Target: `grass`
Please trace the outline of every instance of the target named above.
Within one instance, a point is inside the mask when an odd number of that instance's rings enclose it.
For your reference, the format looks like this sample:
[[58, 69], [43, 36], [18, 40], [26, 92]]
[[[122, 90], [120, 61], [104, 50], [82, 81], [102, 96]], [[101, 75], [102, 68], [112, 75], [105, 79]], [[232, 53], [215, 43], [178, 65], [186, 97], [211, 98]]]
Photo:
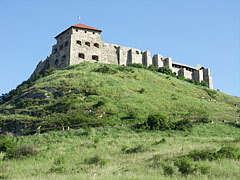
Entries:
[[[2, 126], [9, 127], [8, 131], [18, 124], [22, 133], [30, 128], [35, 129], [38, 125], [47, 126], [77, 124], [84, 122], [92, 122], [102, 120], [102, 122], [109, 124], [119, 124], [119, 120], [126, 119], [130, 117], [134, 117], [134, 119], [146, 119], [149, 114], [158, 113], [160, 112], [165, 115], [187, 113], [190, 109], [203, 110], [207, 112], [216, 121], [226, 120], [226, 116], [229, 116], [231, 121], [236, 120], [232, 117], [239, 117], [240, 98], [230, 96], [226, 94], [195, 85], [160, 73], [138, 68], [113, 65], [106, 65], [94, 63], [82, 63], [77, 65], [68, 67], [62, 70], [58, 70], [47, 76], [36, 80], [29, 85], [24, 87], [20, 94], [15, 95], [8, 101], [0, 105], [0, 122], [4, 122]], [[32, 127], [24, 128], [24, 124], [33, 125]]]
[[[210, 148], [214, 148], [219, 149], [224, 146], [229, 145], [240, 149], [240, 142], [239, 138], [240, 132], [238, 127], [223, 123], [216, 124], [208, 124], [196, 126], [190, 131], [144, 131], [138, 132], [131, 128], [127, 127], [97, 128], [82, 129], [66, 131], [53, 131], [38, 135], [20, 136], [16, 137], [17, 144], [29, 144], [37, 148], [38, 154], [34, 156], [18, 159], [6, 159], [0, 158], [0, 172], [10, 179], [16, 180], [45, 179], [43, 180], [58, 179], [118, 179], [204, 179], [239, 179], [240, 165], [240, 161], [236, 159], [222, 159], [210, 161], [206, 160], [200, 160], [195, 162], [198, 166], [209, 167], [210, 171], [205, 174], [201, 174], [198, 170], [194, 174], [182, 175], [174, 165], [172, 161], [187, 154], [193, 150], [198, 150]], [[172, 176], [164, 173], [164, 168], [171, 172], [173, 170]], [[162, 139], [166, 139], [164, 143], [159, 143]], [[174, 168], [169, 170], [169, 165]]]

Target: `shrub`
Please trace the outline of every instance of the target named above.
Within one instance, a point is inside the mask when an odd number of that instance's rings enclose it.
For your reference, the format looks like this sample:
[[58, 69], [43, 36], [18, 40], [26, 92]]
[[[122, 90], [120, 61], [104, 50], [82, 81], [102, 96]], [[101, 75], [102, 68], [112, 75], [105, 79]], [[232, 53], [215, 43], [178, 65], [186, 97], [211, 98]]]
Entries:
[[36, 150], [35, 146], [27, 144], [21, 144], [23, 145], [19, 145], [16, 149], [14, 149], [7, 151], [6, 156], [6, 158], [10, 159], [15, 158], [19, 158], [32, 156], [37, 154], [37, 150]]
[[224, 158], [232, 159], [236, 159], [240, 158], [240, 149], [235, 147], [230, 146], [227, 146], [223, 147], [217, 152], [219, 156], [219, 157]]
[[148, 148], [147, 148], [142, 145], [138, 145], [138, 146], [130, 148], [126, 147], [126, 146], [122, 148], [122, 150], [123, 152], [128, 154], [137, 153], [144, 152], [148, 150]]
[[134, 73], [135, 72], [133, 68], [131, 68], [124, 66], [119, 66], [117, 69], [122, 72], [127, 72]]
[[210, 122], [209, 115], [206, 111], [205, 109], [201, 108], [190, 108], [188, 111], [187, 115], [186, 113], [184, 119], [189, 119], [195, 121], [197, 123], [208, 123]]
[[181, 130], [185, 131], [188, 130], [193, 127], [192, 121], [188, 119], [182, 119], [184, 120], [180, 120], [174, 123], [174, 129], [177, 130]]
[[105, 65], [95, 70], [95, 72], [98, 72], [110, 74], [114, 74], [118, 72], [118, 71], [110, 67], [110, 66]]
[[204, 160], [211, 160], [209, 161], [215, 160], [219, 158], [219, 156], [216, 150], [217, 149], [205, 149], [203, 150], [194, 150], [189, 152], [187, 156], [190, 158], [191, 158], [195, 161]]
[[178, 74], [177, 79], [184, 80], [185, 80], [185, 77], [180, 75], [179, 76]]
[[195, 84], [195, 80], [191, 79], [186, 79], [184, 80], [190, 83]]
[[171, 126], [166, 116], [159, 114], [150, 114], [148, 117], [147, 121], [145, 122], [145, 126], [147, 129], [154, 130], [166, 130], [170, 129]]
[[216, 99], [216, 97], [217, 91], [206, 88], [204, 88], [204, 90], [211, 98]]
[[6, 152], [11, 151], [16, 149], [16, 143], [13, 139], [12, 137], [4, 136], [5, 135], [0, 135], [0, 152]]
[[158, 70], [158, 72], [162, 73], [173, 76], [174, 77], [176, 77], [176, 73], [175, 72], [171, 72], [173, 71], [169, 68], [167, 67], [159, 67]]
[[126, 65], [129, 66], [137, 68], [147, 69], [148, 68], [144, 65], [139, 63], [132, 63], [134, 64], [130, 64]]
[[85, 163], [98, 165], [103, 166], [107, 163], [107, 160], [98, 155], [96, 155], [87, 159], [85, 159]]
[[151, 65], [146, 68], [151, 71], [157, 72], [159, 70], [153, 65]]
[[208, 85], [206, 81], [202, 80], [200, 84], [201, 86], [208, 87]]
[[229, 146], [224, 146], [226, 147], [222, 147], [218, 152], [216, 149], [212, 149], [196, 150], [190, 151], [187, 156], [195, 161], [204, 160], [210, 160], [210, 161], [219, 159], [224, 158], [232, 159], [236, 159], [240, 158], [240, 149], [235, 147]]
[[162, 168], [164, 172], [164, 175], [167, 175], [172, 176], [174, 174], [174, 170], [172, 166], [168, 164], [162, 164]]
[[9, 178], [9, 176], [5, 174], [1, 173], [0, 174], [0, 180], [8, 180]]
[[186, 157], [182, 157], [184, 158], [180, 158], [175, 161], [174, 164], [178, 169], [178, 171], [182, 173], [183, 175], [187, 175], [192, 174], [197, 170], [193, 162], [190, 158]]

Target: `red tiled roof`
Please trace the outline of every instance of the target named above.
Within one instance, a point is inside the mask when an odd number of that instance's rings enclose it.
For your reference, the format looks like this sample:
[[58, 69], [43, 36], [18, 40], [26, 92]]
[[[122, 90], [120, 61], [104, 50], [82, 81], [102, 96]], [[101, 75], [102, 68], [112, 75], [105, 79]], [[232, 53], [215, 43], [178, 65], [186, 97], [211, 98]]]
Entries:
[[102, 30], [97, 29], [83, 24], [75, 24], [77, 25], [73, 25], [72, 27], [76, 27], [80, 28], [93, 30], [102, 32]]
[[68, 30], [73, 27], [84, 29], [87, 29], [101, 32], [103, 31], [98, 29], [82, 24], [76, 24], [74, 25], [73, 25], [59, 34], [54, 38], [57, 38], [58, 37]]

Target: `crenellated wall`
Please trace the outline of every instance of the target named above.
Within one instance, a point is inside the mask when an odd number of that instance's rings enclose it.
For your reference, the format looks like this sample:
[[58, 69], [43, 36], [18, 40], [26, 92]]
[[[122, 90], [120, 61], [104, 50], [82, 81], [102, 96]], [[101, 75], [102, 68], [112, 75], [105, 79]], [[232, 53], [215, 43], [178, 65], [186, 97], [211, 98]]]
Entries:
[[209, 88], [213, 88], [212, 78], [210, 75], [210, 70], [198, 65], [195, 68], [190, 66], [174, 62], [173, 62], [171, 57], [164, 58], [161, 54], [156, 54], [152, 57], [150, 51], [140, 51], [139, 49], [121, 46], [114, 44], [104, 43], [104, 40], [100, 38], [101, 30], [89, 29], [72, 26], [56, 36], [57, 44], [53, 45], [51, 55], [45, 60], [40, 62], [31, 76], [37, 76], [48, 67], [54, 67], [60, 69], [71, 65], [78, 64], [85, 61], [92, 62], [96, 62], [110, 64], [126, 65], [134, 63], [139, 63], [148, 66], [153, 65], [158, 68], [161, 67], [167, 67], [169, 68], [178, 75], [183, 76], [188, 79], [192, 79], [197, 82], [206, 81], [208, 84]]

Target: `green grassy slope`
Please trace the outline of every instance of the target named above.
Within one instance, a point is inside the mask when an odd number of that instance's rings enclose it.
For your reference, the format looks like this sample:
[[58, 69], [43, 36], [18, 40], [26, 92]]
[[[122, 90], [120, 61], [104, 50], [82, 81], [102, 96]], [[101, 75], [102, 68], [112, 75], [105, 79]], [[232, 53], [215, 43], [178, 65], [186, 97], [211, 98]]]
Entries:
[[[0, 179], [25, 180], [35, 179], [39, 180], [66, 179], [100, 179], [104, 180], [121, 179], [151, 180], [166, 179], [203, 179], [227, 179], [231, 180], [240, 178], [240, 139], [239, 122], [233, 122], [222, 123], [220, 120], [234, 121], [239, 115], [240, 99], [226, 94], [199, 86], [159, 73], [131, 67], [87, 63], [83, 63], [78, 65], [69, 67], [63, 70], [58, 70], [49, 75], [23, 85], [5, 101], [0, 106], [0, 121], [4, 127], [16, 124], [23, 123], [30, 124], [38, 122], [29, 128], [35, 130], [37, 125], [43, 125], [42, 129], [56, 125], [55, 131], [51, 131], [34, 135], [12, 137], [6, 136], [0, 136]], [[171, 130], [157, 131], [133, 128], [119, 125], [111, 127], [115, 124], [123, 123], [123, 119], [146, 119], [149, 114], [156, 113], [167, 115], [175, 114], [180, 115], [185, 114], [189, 111], [207, 112], [215, 123], [211, 123], [194, 125], [192, 129], [184, 131]], [[218, 151], [227, 146], [237, 150], [232, 152], [224, 151], [225, 155], [214, 159], [197, 160], [189, 159], [179, 168], [175, 163], [194, 150]], [[77, 129], [72, 125], [87, 122], [105, 122], [109, 126], [99, 127], [86, 127]], [[18, 146], [3, 150], [10, 143], [4, 144], [3, 137], [7, 137]], [[181, 174], [181, 167], [188, 170], [192, 169], [194, 171], [187, 174]], [[58, 126], [69, 126], [69, 122], [71, 129], [63, 131]], [[35, 152], [34, 155], [26, 156], [28, 152]], [[19, 158], [19, 154], [25, 157]], [[12, 152], [14, 157], [9, 156]], [[211, 158], [215, 154], [210, 154]]]
[[78, 65], [68, 67], [63, 70], [54, 71], [51, 75], [41, 78], [22, 88], [21, 93], [15, 95], [6, 102], [0, 106], [0, 120], [5, 121], [9, 121], [30, 123], [34, 121], [39, 123], [48, 121], [59, 122], [59, 124], [67, 124], [67, 120], [73, 124], [92, 121], [101, 121], [114, 123], [121, 119], [130, 118], [145, 119], [150, 113], [161, 113], [166, 115], [187, 113], [191, 109], [203, 110], [208, 112], [213, 119], [218, 116], [218, 120], [224, 119], [228, 116], [235, 117], [239, 116], [240, 99], [217, 91], [213, 91], [203, 87], [194, 85], [190, 83], [156, 72], [152, 72], [148, 70], [114, 65], [106, 65], [95, 63], [83, 63]]
[[[202, 172], [199, 170], [193, 173], [186, 175], [182, 175], [174, 164], [177, 159], [193, 150], [211, 149], [214, 148], [218, 150], [222, 147], [227, 146], [232, 146], [240, 148], [240, 143], [239, 139], [240, 133], [239, 128], [222, 123], [216, 124], [206, 124], [195, 127], [190, 131], [145, 131], [137, 132], [129, 128], [123, 127], [82, 129], [66, 131], [54, 131], [38, 135], [24, 136], [16, 138], [19, 145], [26, 144], [33, 146], [38, 150], [38, 155], [27, 157], [20, 159], [3, 159], [5, 153], [0, 153], [0, 175], [1, 179], [21, 180], [28, 180], [32, 179], [41, 180], [51, 180], [55, 179], [62, 180], [69, 179], [73, 180], [84, 179], [113, 180], [117, 179], [126, 180], [134, 180], [185, 179], [191, 180], [196, 179], [232, 180], [239, 179], [240, 163], [238, 159], [221, 158], [217, 160], [202, 160], [192, 162], [198, 167], [205, 167], [207, 171]], [[172, 174], [168, 174], [164, 173], [164, 167], [169, 167], [173, 170]], [[129, 148], [131, 151], [124, 150]]]

